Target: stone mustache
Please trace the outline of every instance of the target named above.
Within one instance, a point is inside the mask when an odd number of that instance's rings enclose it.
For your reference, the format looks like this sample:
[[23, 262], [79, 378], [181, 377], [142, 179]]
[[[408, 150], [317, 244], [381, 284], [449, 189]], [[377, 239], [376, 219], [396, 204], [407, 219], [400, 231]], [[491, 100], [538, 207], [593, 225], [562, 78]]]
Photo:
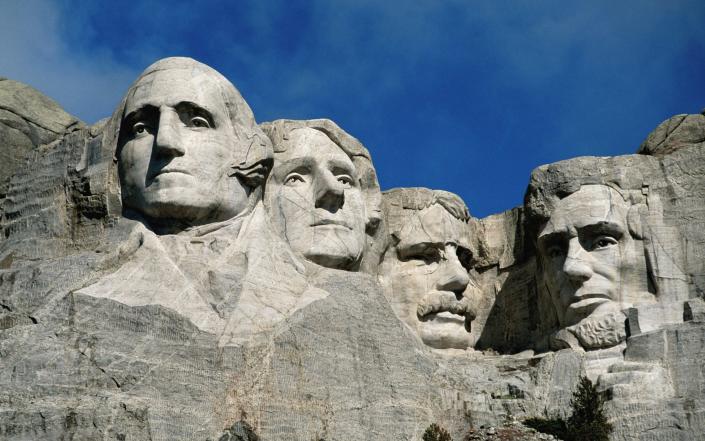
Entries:
[[481, 219], [474, 218], [461, 198], [447, 191], [416, 188], [380, 189], [371, 155], [361, 142], [328, 119], [260, 123], [233, 84], [212, 68], [188, 58], [166, 58], [147, 68], [136, 80], [110, 118], [88, 127], [41, 97], [42, 111], [22, 117], [24, 104], [39, 93], [7, 80], [0, 82], [0, 139], [19, 153], [0, 165], [0, 198], [0, 342], [0, 437], [11, 439], [230, 439], [248, 423], [264, 439], [421, 439], [424, 428], [439, 422], [461, 440], [470, 425], [494, 427], [512, 418], [566, 415], [577, 378], [585, 374], [613, 399], [606, 404], [618, 439], [695, 439], [703, 433], [705, 303], [701, 301], [705, 287], [705, 115], [677, 115], [657, 127], [634, 156], [574, 158], [534, 169], [522, 206]]
[[[274, 234], [288, 246], [295, 265], [367, 272], [378, 275], [385, 294], [399, 319], [425, 344], [436, 349], [473, 348], [479, 337], [470, 333], [483, 293], [476, 266], [483, 242], [487, 242], [462, 200], [451, 193], [421, 189], [397, 189], [381, 194], [369, 153], [361, 143], [329, 120], [294, 121], [285, 119], [257, 126], [251, 110], [234, 86], [215, 70], [188, 58], [169, 58], [151, 65], [132, 85], [112, 119], [117, 135], [115, 154], [117, 160], [123, 215], [141, 222], [157, 235], [174, 234], [254, 216], [258, 234]], [[657, 290], [642, 235], [651, 230], [639, 224], [638, 206], [626, 201], [619, 184], [598, 181], [587, 183], [568, 196], [563, 195], [530, 240], [536, 243], [538, 269], [536, 276], [540, 300], [550, 306], [538, 322], [556, 321], [546, 332], [550, 348], [575, 347], [593, 349], [619, 345], [627, 337], [626, 309], [658, 302]]]

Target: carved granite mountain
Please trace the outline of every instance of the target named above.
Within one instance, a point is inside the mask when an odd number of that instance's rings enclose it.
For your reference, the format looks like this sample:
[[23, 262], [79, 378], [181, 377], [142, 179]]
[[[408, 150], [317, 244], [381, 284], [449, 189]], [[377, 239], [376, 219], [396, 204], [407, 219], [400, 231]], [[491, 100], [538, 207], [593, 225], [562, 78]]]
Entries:
[[63, 137], [66, 134], [83, 126], [82, 122], [67, 113], [55, 102], [34, 89], [16, 81], [0, 78], [0, 138], [2, 145], [0, 152], [0, 194], [4, 195], [7, 180], [15, 173], [18, 166], [27, 156], [29, 152]]
[[[130, 88], [111, 118], [87, 128], [33, 90], [13, 82], [15, 92], [5, 96], [0, 82], [0, 109], [24, 109], [22, 102], [35, 102], [20, 116], [6, 114], [0, 125], [0, 151], [13, 159], [5, 197], [0, 203], [0, 438], [11, 440], [105, 439], [110, 440], [419, 440], [432, 422], [447, 428], [457, 441], [469, 433], [493, 439], [490, 432], [528, 434], [514, 426], [526, 417], [568, 417], [571, 397], [581, 375], [588, 375], [609, 398], [605, 406], [617, 440], [696, 440], [705, 432], [705, 301], [705, 152], [700, 134], [705, 133], [705, 119], [698, 115], [673, 117], [650, 134], [638, 154], [607, 158], [581, 157], [540, 167], [533, 171], [523, 206], [476, 220], [460, 198], [446, 191], [415, 188], [380, 191], [373, 164], [374, 152], [330, 120], [257, 122], [234, 85], [211, 68], [188, 58], [168, 58], [148, 67]], [[20, 160], [18, 142], [30, 155]]]

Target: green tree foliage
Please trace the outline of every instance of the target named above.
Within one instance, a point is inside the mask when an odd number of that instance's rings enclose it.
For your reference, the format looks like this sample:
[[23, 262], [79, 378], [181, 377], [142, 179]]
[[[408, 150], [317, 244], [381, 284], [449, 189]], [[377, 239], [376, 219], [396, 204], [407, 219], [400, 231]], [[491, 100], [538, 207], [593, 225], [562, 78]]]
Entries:
[[572, 416], [566, 421], [559, 418], [531, 418], [524, 421], [525, 425], [543, 433], [551, 434], [565, 441], [609, 441], [609, 436], [613, 429], [613, 425], [608, 422], [604, 412], [604, 398], [597, 390], [596, 386], [586, 377], [581, 377], [577, 388], [571, 400]]
[[553, 435], [558, 438], [563, 440], [567, 440], [567, 428], [565, 420], [558, 418], [529, 418], [522, 423], [527, 426], [536, 430], [539, 432]]
[[612, 424], [608, 422], [604, 412], [604, 399], [599, 393], [595, 385], [586, 377], [581, 377], [578, 387], [571, 400], [572, 414], [567, 423], [568, 432], [570, 437], [568, 441], [608, 441], [613, 428]]
[[448, 431], [434, 423], [427, 428], [422, 437], [423, 441], [453, 441]]

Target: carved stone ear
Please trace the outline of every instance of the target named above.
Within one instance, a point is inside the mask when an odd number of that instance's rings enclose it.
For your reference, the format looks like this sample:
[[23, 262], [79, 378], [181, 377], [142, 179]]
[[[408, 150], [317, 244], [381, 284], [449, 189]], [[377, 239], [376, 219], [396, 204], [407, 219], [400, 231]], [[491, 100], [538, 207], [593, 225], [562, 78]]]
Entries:
[[633, 238], [640, 240], [644, 240], [644, 230], [643, 223], [648, 213], [648, 209], [645, 204], [637, 204], [632, 206], [628, 209], [627, 218], [627, 223], [629, 232]]
[[272, 159], [268, 159], [252, 164], [246, 167], [239, 165], [232, 165], [233, 172], [228, 176], [236, 176], [242, 180], [247, 186], [253, 189], [263, 185], [271, 168], [272, 163]]
[[381, 212], [379, 211], [372, 211], [368, 216], [366, 226], [366, 230], [367, 234], [373, 235], [378, 229], [382, 219]]
[[366, 233], [373, 236], [382, 222], [382, 197], [378, 187], [374, 187], [365, 191], [367, 219], [366, 226]]

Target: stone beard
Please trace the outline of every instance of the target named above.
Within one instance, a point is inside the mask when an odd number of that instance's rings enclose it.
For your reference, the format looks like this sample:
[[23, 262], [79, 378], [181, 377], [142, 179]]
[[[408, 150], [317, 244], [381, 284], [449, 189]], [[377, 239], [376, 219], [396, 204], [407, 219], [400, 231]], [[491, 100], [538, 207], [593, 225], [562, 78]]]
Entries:
[[367, 210], [357, 170], [348, 155], [325, 134], [313, 128], [302, 127], [293, 129], [288, 135], [288, 139], [278, 146], [272, 171], [266, 185], [265, 199], [273, 224], [280, 234], [289, 244], [294, 252], [321, 266], [342, 269], [354, 269], [362, 258], [366, 241]]
[[654, 295], [649, 292], [647, 265], [643, 242], [632, 237], [628, 219], [631, 207], [620, 193], [607, 185], [584, 185], [576, 192], [559, 201], [552, 215], [539, 234], [538, 247], [544, 285], [550, 296], [562, 329], [567, 329], [574, 333], [583, 346], [590, 348], [612, 346], [625, 339], [624, 316], [621, 311], [631, 306], [655, 301]]
[[[465, 349], [471, 346], [469, 327], [474, 316], [465, 293], [471, 283], [468, 273], [471, 255], [468, 243], [467, 209], [457, 196], [444, 192], [433, 192], [434, 197], [440, 195], [462, 206], [461, 215], [451, 213], [443, 204], [436, 202], [419, 210], [402, 208], [390, 200], [408, 190], [400, 189], [384, 193], [387, 220], [396, 246], [390, 247], [384, 257], [380, 273], [380, 279], [386, 295], [398, 317], [415, 332], [424, 344], [437, 349]], [[431, 190], [417, 189], [422, 196]]]

